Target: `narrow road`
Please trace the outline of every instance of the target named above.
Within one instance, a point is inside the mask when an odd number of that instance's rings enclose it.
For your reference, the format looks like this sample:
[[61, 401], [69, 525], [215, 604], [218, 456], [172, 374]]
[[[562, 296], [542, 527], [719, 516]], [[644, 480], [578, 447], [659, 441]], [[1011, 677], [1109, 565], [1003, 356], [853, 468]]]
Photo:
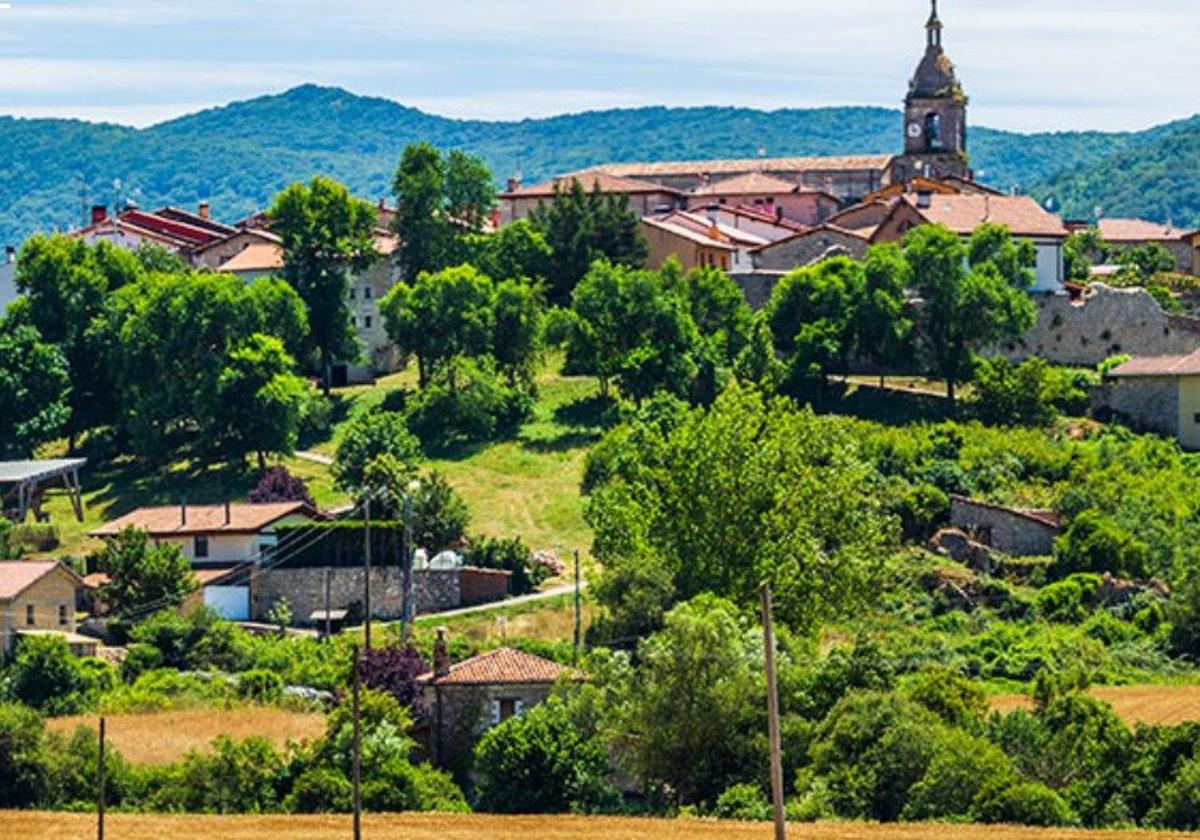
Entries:
[[[548, 600], [573, 593], [575, 588], [574, 584], [566, 584], [543, 591], [508, 599], [470, 607], [460, 608], [438, 613], [425, 614], [418, 617], [419, 622], [436, 619], [449, 618], [465, 615], [501, 610], [516, 606]], [[582, 581], [580, 585], [581, 591], [587, 589], [587, 581]]]
[[294, 453], [297, 458], [326, 466], [331, 466], [334, 461], [333, 457], [314, 451], [298, 451]]

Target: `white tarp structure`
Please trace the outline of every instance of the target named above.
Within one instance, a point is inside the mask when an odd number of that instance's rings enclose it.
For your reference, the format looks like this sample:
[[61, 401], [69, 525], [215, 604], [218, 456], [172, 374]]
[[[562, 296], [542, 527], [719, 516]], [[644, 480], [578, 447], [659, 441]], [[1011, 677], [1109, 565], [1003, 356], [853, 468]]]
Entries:
[[69, 497], [77, 520], [83, 523], [83, 506], [78, 471], [87, 463], [86, 459], [0, 461], [0, 506], [5, 514], [19, 523], [24, 522], [31, 510], [41, 520], [41, 498], [57, 481]]

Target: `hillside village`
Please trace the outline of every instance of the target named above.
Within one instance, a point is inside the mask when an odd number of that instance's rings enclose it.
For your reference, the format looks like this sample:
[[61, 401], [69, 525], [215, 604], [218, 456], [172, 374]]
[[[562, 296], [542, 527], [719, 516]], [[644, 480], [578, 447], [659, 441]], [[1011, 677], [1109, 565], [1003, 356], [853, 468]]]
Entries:
[[[511, 176], [502, 191], [480, 158], [420, 142], [404, 149], [389, 197], [359, 196], [327, 176], [296, 183], [248, 217], [218, 219], [214, 206], [95, 205], [77, 230], [35, 234], [0, 264], [0, 808], [60, 810], [91, 808], [98, 764], [90, 718], [105, 715], [113, 733], [173, 712], [287, 713], [311, 727], [238, 740], [202, 729], [166, 764], [137, 760], [139, 733], [109, 754], [107, 803], [130, 812], [224, 813], [460, 812], [685, 815], [742, 820], [840, 820], [1200, 830], [1200, 232], [1136, 218], [1065, 219], [1031, 196], [990, 186], [972, 170], [967, 98], [935, 0], [894, 150], [875, 155], [595, 163], [534, 185]], [[761, 616], [773, 613], [778, 639], [778, 699], [768, 708]], [[1138, 691], [1157, 700], [1130, 712], [1120, 701]]]

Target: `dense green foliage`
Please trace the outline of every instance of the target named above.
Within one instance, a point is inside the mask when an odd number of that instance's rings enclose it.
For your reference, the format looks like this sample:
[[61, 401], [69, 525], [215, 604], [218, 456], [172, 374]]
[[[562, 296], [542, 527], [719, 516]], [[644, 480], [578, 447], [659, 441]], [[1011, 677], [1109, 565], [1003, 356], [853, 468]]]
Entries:
[[[64, 120], [0, 119], [0, 208], [0, 239], [16, 243], [33, 231], [71, 228], [83, 223], [76, 209], [81, 189], [96, 197], [110, 195], [115, 179], [144, 206], [189, 205], [209, 199], [220, 218], [235, 219], [261, 209], [286, 185], [319, 170], [346, 182], [358, 196], [388, 195], [398, 159], [405, 145], [422, 140], [481, 156], [501, 178], [517, 172], [536, 180], [610, 161], [757, 157], [761, 147], [771, 156], [897, 152], [904, 129], [899, 111], [875, 108], [830, 108], [765, 112], [746, 108], [638, 108], [503, 123], [440, 118], [381, 99], [356, 96], [343, 90], [306, 86], [291, 91], [200, 112], [142, 130]], [[1125, 150], [1130, 154], [1181, 133], [1180, 154], [1186, 154], [1187, 122], [1138, 133], [1065, 132], [1024, 135], [972, 126], [972, 162], [981, 179], [1002, 189], [1039, 184], [1062, 170], [1064, 163], [1098, 164]], [[1122, 189], [1117, 200], [1103, 201], [1108, 215], [1129, 215], [1140, 211], [1140, 190]], [[1181, 225], [1189, 218], [1182, 205], [1165, 209]], [[1089, 214], [1097, 199], [1084, 197], [1075, 213]], [[1183, 157], [1165, 172], [1188, 171]]]
[[108, 576], [108, 581], [101, 587], [100, 594], [113, 616], [127, 620], [146, 618], [157, 611], [178, 607], [198, 586], [189, 561], [176, 543], [151, 544], [147, 533], [133, 528], [128, 528], [107, 542], [93, 561], [96, 569]]

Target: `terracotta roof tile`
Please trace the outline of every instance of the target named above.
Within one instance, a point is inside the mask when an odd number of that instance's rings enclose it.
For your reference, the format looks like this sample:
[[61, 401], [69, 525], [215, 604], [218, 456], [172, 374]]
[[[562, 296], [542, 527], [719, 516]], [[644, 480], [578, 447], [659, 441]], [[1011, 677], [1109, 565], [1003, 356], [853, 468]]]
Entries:
[[1200, 375], [1200, 350], [1190, 355], [1146, 357], [1135, 358], [1108, 372], [1107, 376], [1115, 378], [1159, 377]]
[[577, 680], [582, 677], [580, 672], [545, 659], [510, 648], [500, 648], [451, 666], [449, 675], [435, 680], [431, 671], [418, 678], [421, 683], [442, 685], [548, 684], [553, 683], [566, 674]]
[[284, 267], [284, 251], [282, 245], [266, 241], [251, 243], [220, 265], [217, 270], [221, 272], [231, 273], [251, 271], [278, 271]]
[[[33, 584], [60, 567], [59, 563], [51, 561], [5, 561], [0, 563], [0, 600], [11, 600], [19, 595]], [[62, 567], [69, 574], [74, 574]]]
[[968, 235], [981, 225], [989, 222], [1004, 225], [1015, 236], [1025, 237], [1034, 236], [1064, 238], [1069, 234], [1060, 218], [1049, 213], [1031, 198], [1024, 196], [999, 196], [972, 194], [930, 195], [928, 207], [921, 207], [917, 196], [909, 194], [903, 198], [932, 224], [941, 224], [959, 234]]
[[1100, 219], [1097, 225], [1100, 235], [1105, 241], [1117, 243], [1124, 242], [1157, 241], [1174, 241], [1188, 236], [1191, 232], [1170, 226], [1139, 219]]
[[591, 192], [598, 188], [602, 194], [648, 194], [683, 195], [678, 191], [665, 186], [631, 178], [616, 176], [605, 171], [594, 170], [575, 173], [540, 184], [522, 188], [503, 195], [510, 198], [531, 198], [542, 197], [553, 198], [556, 187], [567, 190], [577, 179], [586, 192]]
[[737, 251], [736, 247], [723, 238], [719, 239], [711, 236], [707, 233], [695, 229], [693, 225], [676, 220], [647, 217], [641, 220], [642, 224], [671, 234], [699, 245], [725, 251]]
[[723, 179], [699, 188], [694, 191], [696, 195], [744, 195], [767, 194], [785, 194], [798, 192], [800, 188], [797, 184], [769, 174], [755, 171]]
[[229, 508], [230, 522], [226, 523], [225, 505], [187, 506], [186, 524], [184, 525], [181, 506], [147, 507], [138, 509], [91, 532], [91, 536], [113, 536], [130, 527], [144, 531], [153, 536], [167, 536], [224, 533], [255, 533], [290, 515], [299, 514], [315, 519], [316, 513], [302, 501], [264, 504], [233, 503]]
[[593, 167], [593, 171], [602, 171], [615, 176], [631, 178], [649, 178], [667, 176], [738, 174], [754, 172], [856, 171], [860, 170], [883, 171], [890, 167], [893, 157], [889, 155], [859, 156], [760, 158], [640, 163], [614, 163]]

